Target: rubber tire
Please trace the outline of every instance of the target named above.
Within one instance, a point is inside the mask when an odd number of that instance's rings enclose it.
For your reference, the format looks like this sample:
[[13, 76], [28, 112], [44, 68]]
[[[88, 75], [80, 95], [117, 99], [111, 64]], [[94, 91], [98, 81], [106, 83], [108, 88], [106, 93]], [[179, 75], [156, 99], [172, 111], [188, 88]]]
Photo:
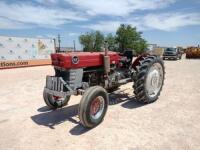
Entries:
[[[162, 87], [164, 83], [165, 73], [164, 68], [165, 70], [163, 61], [160, 57], [156, 56], [146, 56], [148, 57], [143, 57], [143, 60], [140, 61], [138, 66], [136, 66], [137, 70], [136, 71], [136, 77], [134, 81], [134, 85], [133, 85], [135, 97], [137, 101], [144, 103], [151, 103], [157, 100], [159, 96], [162, 89]], [[152, 97], [154, 98], [148, 96], [147, 91], [147, 89], [145, 89], [145, 84], [148, 72], [150, 68], [154, 63], [158, 63], [162, 66], [163, 70], [163, 81], [160, 89], [156, 96]]]
[[[81, 102], [80, 101], [78, 112], [80, 121], [83, 126], [87, 128], [93, 128], [98, 125], [102, 122], [107, 111], [109, 100], [108, 95], [105, 89], [100, 86], [94, 86], [87, 89], [82, 97]], [[98, 119], [94, 119], [90, 117], [90, 106], [92, 102], [97, 96], [102, 96], [104, 98], [105, 106], [104, 104], [104, 109], [102, 114]]]
[[45, 89], [43, 92], [43, 98], [45, 103], [49, 108], [54, 109], [60, 108], [66, 106], [67, 105], [69, 100], [70, 100], [70, 96], [68, 96], [62, 101], [58, 101], [53, 103], [52, 100], [52, 95], [48, 93], [45, 92]]

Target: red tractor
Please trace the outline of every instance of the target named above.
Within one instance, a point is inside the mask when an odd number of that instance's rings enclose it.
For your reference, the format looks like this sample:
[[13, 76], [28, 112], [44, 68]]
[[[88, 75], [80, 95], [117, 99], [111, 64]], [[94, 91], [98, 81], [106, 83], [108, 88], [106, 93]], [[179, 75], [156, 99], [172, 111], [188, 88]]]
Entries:
[[113, 91], [117, 89], [121, 84], [125, 84], [129, 82], [133, 82], [133, 86], [129, 88], [134, 88], [135, 99], [143, 103], [149, 103], [153, 102], [157, 100], [162, 88], [164, 79], [164, 67], [162, 59], [160, 57], [147, 54], [139, 55], [133, 62], [131, 57], [124, 56], [117, 54], [119, 53], [109, 51], [105, 48], [105, 52], [80, 52], [58, 53], [51, 54], [52, 64], [55, 70], [55, 76], [46, 76], [46, 84], [43, 95], [45, 103], [51, 108], [54, 109], [60, 108], [67, 105], [71, 95], [83, 95], [78, 109], [78, 114], [82, 125], [88, 128], [92, 128], [96, 126], [101, 123], [106, 113], [108, 107], [109, 99], [107, 91]]

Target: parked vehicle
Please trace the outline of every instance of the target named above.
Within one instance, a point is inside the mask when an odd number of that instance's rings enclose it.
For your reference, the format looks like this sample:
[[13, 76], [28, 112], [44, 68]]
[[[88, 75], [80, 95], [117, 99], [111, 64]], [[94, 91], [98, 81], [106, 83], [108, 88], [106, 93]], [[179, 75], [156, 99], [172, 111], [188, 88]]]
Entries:
[[160, 57], [147, 54], [140, 55], [133, 62], [128, 59], [123, 59], [128, 56], [120, 56], [118, 53], [109, 51], [106, 48], [105, 52], [80, 52], [58, 53], [51, 54], [52, 64], [55, 70], [55, 75], [46, 77], [46, 85], [43, 94], [45, 103], [51, 108], [54, 109], [60, 108], [68, 104], [71, 95], [83, 95], [81, 101], [79, 105], [78, 112], [79, 118], [82, 125], [88, 128], [92, 128], [96, 126], [102, 122], [108, 108], [109, 98], [107, 90], [114, 90], [121, 85], [130, 82], [135, 82], [130, 88], [134, 87], [134, 92], [136, 99], [140, 102], [147, 103], [151, 103], [157, 100], [159, 96], [162, 89], [165, 74], [163, 61]]
[[166, 48], [164, 51], [163, 56], [163, 60], [168, 59], [172, 59], [177, 60], [182, 58], [182, 52], [180, 48]]

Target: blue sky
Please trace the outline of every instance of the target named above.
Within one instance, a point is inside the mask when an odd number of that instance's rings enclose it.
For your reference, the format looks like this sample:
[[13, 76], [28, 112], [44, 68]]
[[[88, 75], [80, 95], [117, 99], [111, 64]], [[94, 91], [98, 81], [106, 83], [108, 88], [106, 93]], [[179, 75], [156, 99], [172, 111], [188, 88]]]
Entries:
[[130, 24], [138, 28], [138, 30], [143, 32], [143, 37], [150, 43], [156, 43], [161, 46], [188, 46], [200, 44], [200, 0], [28, 0], [0, 0], [0, 35], [30, 37], [51, 38], [56, 37], [57, 34], [61, 34], [62, 40], [62, 46], [73, 46], [73, 40], [76, 40], [77, 49], [81, 49], [81, 46], [78, 41], [78, 36], [83, 33], [93, 30], [101, 30], [105, 35], [109, 33], [114, 33], [121, 23]]

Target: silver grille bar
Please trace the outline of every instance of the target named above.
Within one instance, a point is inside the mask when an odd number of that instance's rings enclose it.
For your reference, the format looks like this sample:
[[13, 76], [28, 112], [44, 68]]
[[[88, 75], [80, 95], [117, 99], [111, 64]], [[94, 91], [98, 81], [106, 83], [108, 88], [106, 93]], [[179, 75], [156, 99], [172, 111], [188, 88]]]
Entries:
[[63, 89], [64, 83], [63, 85], [63, 80], [61, 80], [61, 77], [47, 76], [46, 79], [46, 88], [48, 88], [48, 89], [60, 92], [64, 92], [63, 91], [64, 87]]

